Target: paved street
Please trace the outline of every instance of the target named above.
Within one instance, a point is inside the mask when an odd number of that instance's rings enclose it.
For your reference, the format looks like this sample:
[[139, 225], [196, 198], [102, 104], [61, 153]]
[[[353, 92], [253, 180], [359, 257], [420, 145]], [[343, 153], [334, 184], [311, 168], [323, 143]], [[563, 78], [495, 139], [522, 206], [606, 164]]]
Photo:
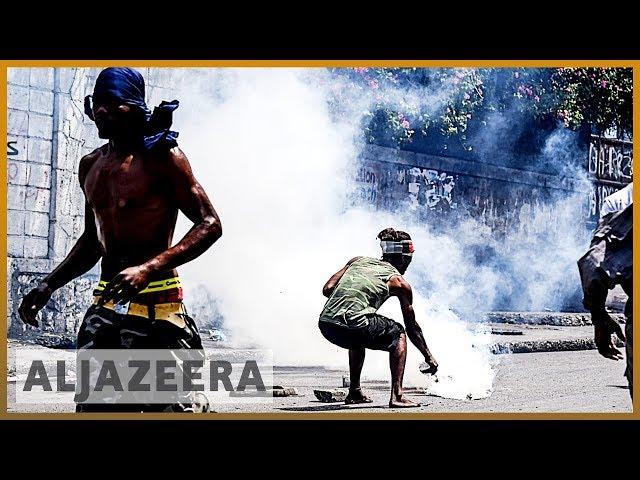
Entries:
[[[418, 409], [407, 409], [402, 412], [621, 412], [629, 412], [632, 407], [624, 375], [624, 361], [614, 362], [601, 357], [593, 350], [578, 351], [528, 353], [501, 355], [494, 384], [495, 390], [491, 397], [479, 400], [465, 401], [447, 399], [419, 394], [412, 394], [413, 399], [424, 404]], [[276, 367], [274, 384], [297, 389], [298, 396], [272, 398], [272, 403], [235, 405], [231, 404], [213, 405], [216, 412], [333, 412], [337, 414], [344, 412], [388, 412], [388, 384], [377, 382], [363, 382], [363, 388], [374, 400], [374, 404], [346, 406], [342, 403], [320, 403], [313, 393], [314, 389], [342, 389], [342, 376], [347, 374], [347, 370], [331, 370], [320, 367]], [[9, 411], [52, 412], [74, 411], [70, 405], [13, 405], [9, 404]], [[18, 348], [27, 349], [36, 357], [47, 353], [45, 347], [10, 342], [10, 352]], [[8, 376], [10, 398], [15, 385]]]

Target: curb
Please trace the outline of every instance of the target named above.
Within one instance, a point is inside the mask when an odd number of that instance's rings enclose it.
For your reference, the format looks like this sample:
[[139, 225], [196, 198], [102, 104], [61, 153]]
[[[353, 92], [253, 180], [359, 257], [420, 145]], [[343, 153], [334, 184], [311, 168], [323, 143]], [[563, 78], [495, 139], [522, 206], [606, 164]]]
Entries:
[[[491, 323], [495, 323], [527, 325], [575, 326], [588, 326], [592, 325], [590, 313], [586, 312], [521, 312], [489, 312], [484, 315], [484, 321]], [[625, 314], [619, 313], [609, 312], [612, 318], [622, 324], [625, 324]]]
[[[556, 352], [567, 351], [596, 350], [595, 341], [591, 338], [580, 338], [582, 339], [560, 340], [545, 340], [533, 341], [511, 342], [498, 342], [491, 346], [491, 354], [525, 353]], [[618, 348], [623, 347], [625, 343], [615, 337], [615, 343]]]

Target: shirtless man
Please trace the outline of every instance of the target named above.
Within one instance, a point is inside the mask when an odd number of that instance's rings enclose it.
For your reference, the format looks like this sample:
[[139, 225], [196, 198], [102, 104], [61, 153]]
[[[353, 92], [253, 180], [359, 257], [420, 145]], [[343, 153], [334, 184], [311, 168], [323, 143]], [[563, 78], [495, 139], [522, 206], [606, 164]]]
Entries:
[[[220, 220], [206, 193], [193, 175], [187, 158], [177, 145], [177, 132], [171, 131], [172, 115], [179, 102], [163, 102], [151, 113], [146, 104], [144, 79], [138, 71], [127, 68], [106, 68], [97, 78], [93, 94], [85, 99], [85, 112], [96, 124], [99, 136], [109, 142], [80, 160], [79, 182], [85, 197], [84, 231], [66, 258], [32, 290], [26, 294], [19, 308], [19, 315], [26, 324], [38, 327], [37, 314], [47, 303], [53, 292], [89, 270], [101, 259], [101, 280], [94, 292], [94, 302], [86, 313], [78, 333], [77, 349], [106, 348], [112, 349], [135, 348], [173, 349], [178, 348], [202, 349], [199, 332], [194, 322], [186, 313], [176, 267], [195, 259], [222, 236]], [[182, 212], [195, 224], [176, 245], [172, 245], [178, 210]], [[77, 405], [77, 411], [108, 409], [109, 405]], [[111, 407], [119, 412], [128, 407], [140, 412], [142, 406], [117, 405]], [[174, 405], [147, 406], [149, 410], [174, 409]]]
[[[412, 304], [412, 290], [410, 284], [402, 277], [410, 263], [414, 249], [410, 236], [405, 232], [388, 228], [379, 233], [383, 255], [381, 259], [365, 257], [355, 257], [329, 279], [323, 288], [323, 293], [328, 299], [320, 316], [319, 327], [323, 336], [333, 344], [349, 350], [350, 388], [345, 404], [370, 403], [371, 399], [361, 392], [360, 377], [364, 361], [366, 348], [389, 352], [392, 382], [389, 406], [395, 408], [420, 406], [403, 395], [402, 384], [407, 352], [406, 335], [423, 355], [429, 368], [424, 373], [435, 374], [438, 364], [426, 345], [422, 331], [416, 320]], [[392, 295], [399, 299], [406, 329], [401, 324], [376, 313], [381, 306]]]

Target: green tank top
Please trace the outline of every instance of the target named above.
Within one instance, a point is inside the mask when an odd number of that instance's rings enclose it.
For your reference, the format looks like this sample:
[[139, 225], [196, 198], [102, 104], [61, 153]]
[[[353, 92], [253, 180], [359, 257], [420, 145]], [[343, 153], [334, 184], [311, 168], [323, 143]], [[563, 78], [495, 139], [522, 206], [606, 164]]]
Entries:
[[362, 327], [368, 324], [367, 315], [375, 313], [390, 296], [387, 282], [392, 276], [400, 275], [397, 269], [387, 262], [369, 257], [360, 257], [349, 266], [339, 281], [326, 303], [320, 316], [320, 320], [354, 328]]

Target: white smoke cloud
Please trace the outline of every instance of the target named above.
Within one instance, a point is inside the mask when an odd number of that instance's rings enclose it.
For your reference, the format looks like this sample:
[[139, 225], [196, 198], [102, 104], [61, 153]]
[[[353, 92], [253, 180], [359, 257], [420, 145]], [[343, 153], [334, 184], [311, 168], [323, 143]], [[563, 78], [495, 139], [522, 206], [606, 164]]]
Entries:
[[[420, 374], [416, 366], [423, 360], [410, 344], [404, 384], [430, 387], [431, 393], [452, 398], [479, 398], [491, 394], [496, 359], [489, 352], [489, 333], [473, 322], [499, 298], [523, 289], [522, 303], [545, 302], [558, 290], [557, 279], [566, 277], [566, 268], [574, 268], [579, 241], [560, 232], [548, 240], [558, 242], [556, 249], [531, 248], [532, 234], [524, 231], [502, 243], [492, 239], [486, 227], [469, 219], [446, 231], [433, 232], [405, 215], [347, 206], [346, 199], [351, 190], [348, 180], [359, 151], [361, 113], [366, 109], [366, 97], [345, 98], [338, 120], [327, 108], [328, 92], [337, 88], [323, 69], [215, 69], [184, 72], [177, 96], [182, 104], [175, 117], [182, 147], [220, 215], [225, 234], [204, 256], [180, 268], [188, 305], [190, 289], [203, 283], [215, 297], [234, 342], [273, 349], [276, 364], [318, 365], [348, 367], [347, 352], [326, 342], [316, 326], [325, 299], [320, 292], [326, 279], [354, 255], [380, 256], [376, 233], [389, 226], [411, 232], [417, 251], [406, 276], [414, 287], [416, 314], [429, 346], [441, 365], [437, 383]], [[498, 252], [497, 258], [509, 264], [512, 270], [525, 269], [533, 284], [514, 285], [497, 259], [483, 265], [470, 260], [468, 252], [470, 245], [489, 244]], [[368, 351], [363, 372], [364, 378], [389, 379], [388, 354]], [[391, 298], [380, 312], [401, 321], [398, 301]], [[541, 230], [548, 231], [546, 205], [535, 211]], [[176, 241], [189, 229], [188, 221], [181, 217], [175, 236]], [[565, 221], [574, 222], [573, 209], [567, 208]], [[548, 259], [558, 271], [547, 272]]]

